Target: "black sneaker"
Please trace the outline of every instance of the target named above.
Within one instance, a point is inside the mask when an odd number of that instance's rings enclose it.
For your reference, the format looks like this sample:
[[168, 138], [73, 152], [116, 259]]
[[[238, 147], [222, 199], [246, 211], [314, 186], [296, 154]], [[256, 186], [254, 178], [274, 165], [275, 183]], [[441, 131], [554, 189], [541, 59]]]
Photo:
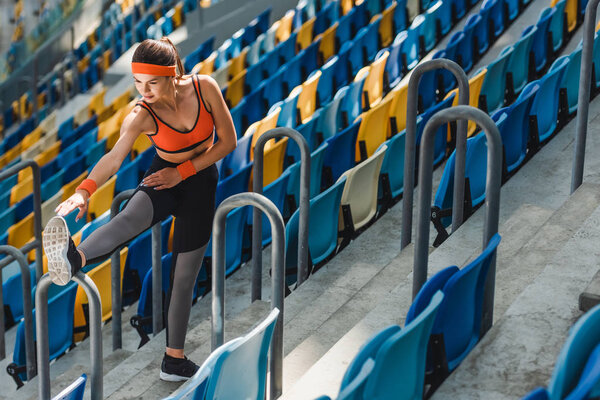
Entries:
[[182, 358], [171, 357], [165, 353], [161, 365], [160, 380], [175, 382], [189, 380], [198, 370], [200, 367], [186, 357]]
[[43, 233], [43, 247], [48, 260], [48, 270], [52, 282], [58, 285], [65, 285], [71, 280], [72, 276], [80, 270], [82, 266], [82, 261], [81, 256], [77, 250], [75, 245], [69, 234], [67, 224], [63, 217], [59, 216], [54, 216], [47, 224]]

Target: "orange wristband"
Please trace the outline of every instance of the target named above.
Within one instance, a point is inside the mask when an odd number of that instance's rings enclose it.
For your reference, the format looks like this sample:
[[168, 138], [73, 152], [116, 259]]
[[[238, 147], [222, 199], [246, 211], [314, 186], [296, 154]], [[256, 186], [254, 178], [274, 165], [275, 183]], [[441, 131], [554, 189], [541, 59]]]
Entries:
[[185, 162], [181, 164], [180, 164], [176, 167], [182, 179], [183, 180], [188, 179], [187, 178], [196, 174], [196, 172], [195, 168], [190, 160], [189, 160]]
[[80, 185], [75, 189], [78, 190], [84, 190], [88, 192], [90, 197], [96, 190], [97, 188], [97, 185], [95, 181], [91, 179], [84, 179]]

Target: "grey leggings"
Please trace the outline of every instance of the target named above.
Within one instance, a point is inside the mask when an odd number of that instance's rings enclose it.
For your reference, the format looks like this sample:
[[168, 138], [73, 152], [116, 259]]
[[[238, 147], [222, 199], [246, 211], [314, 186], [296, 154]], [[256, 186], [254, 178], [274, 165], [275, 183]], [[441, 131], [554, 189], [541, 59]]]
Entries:
[[[77, 247], [85, 256], [87, 264], [99, 262], [108, 258], [115, 250], [169, 215], [175, 215], [172, 263], [169, 292], [166, 299], [165, 310], [167, 333], [167, 347], [175, 349], [183, 349], [193, 297], [193, 290], [210, 236], [214, 211], [214, 200], [218, 175], [217, 168], [213, 165], [169, 189], [158, 190], [140, 185], [122, 211], [113, 219], [93, 232]], [[156, 156], [145, 176], [164, 168], [177, 166]]]

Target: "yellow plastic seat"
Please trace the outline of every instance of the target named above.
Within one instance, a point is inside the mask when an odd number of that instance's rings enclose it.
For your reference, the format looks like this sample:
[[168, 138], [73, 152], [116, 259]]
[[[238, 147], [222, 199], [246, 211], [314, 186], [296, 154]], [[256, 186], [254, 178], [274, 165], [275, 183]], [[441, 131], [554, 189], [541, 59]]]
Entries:
[[28, 102], [27, 94], [24, 94], [20, 97], [19, 102], [19, 113], [20, 117], [22, 120], [30, 117], [32, 112], [32, 108], [29, 101]]
[[42, 223], [42, 227], [46, 226], [46, 225], [51, 218], [57, 214], [54, 211], [56, 208], [62, 201], [63, 194], [61, 189], [54, 195], [46, 201], [42, 203], [41, 207]]
[[10, 204], [11, 206], [17, 203], [26, 197], [33, 192], [33, 178], [30, 174], [29, 177], [24, 178], [24, 180], [18, 183], [12, 187], [10, 195]]
[[399, 133], [405, 129], [406, 125], [407, 97], [408, 92], [408, 88], [407, 84], [400, 86], [398, 86], [387, 95], [389, 96], [393, 96], [392, 105], [391, 103], [390, 112], [391, 134]]
[[[102, 323], [112, 317], [112, 296], [111, 273], [111, 259], [109, 258], [86, 273], [92, 280], [98, 289], [100, 296], [102, 315]], [[86, 318], [83, 305], [88, 305], [88, 299], [84, 289], [78, 286], [75, 302], [74, 317], [74, 337], [75, 341], [81, 341], [85, 336], [85, 331], [88, 324]], [[124, 268], [129, 248], [125, 247], [120, 252], [120, 261], [121, 283], [122, 284]]]
[[[573, 31], [577, 27], [578, 7], [578, 0], [567, 0], [565, 5], [564, 12], [567, 18], [567, 29], [569, 33]], [[550, 4], [551, 7], [554, 7], [559, 0], [552, 0]]]
[[120, 135], [120, 126], [118, 118], [112, 117], [98, 125], [98, 129], [97, 140], [99, 141], [107, 137], [107, 144], [106, 146], [108, 150], [112, 149], [116, 143]]
[[385, 51], [383, 54], [368, 67], [367, 66], [369, 72], [365, 80], [363, 88], [363, 93], [366, 93], [366, 99], [363, 98], [363, 104], [366, 104], [370, 109], [376, 105], [381, 101], [383, 94], [383, 87], [384, 73], [386, 61], [389, 56], [389, 52]]
[[319, 80], [321, 76], [321, 71], [317, 70], [312, 76], [299, 86], [293, 90], [289, 95], [293, 97], [298, 93], [297, 108], [299, 111], [301, 123], [303, 124], [309, 121], [317, 107], [317, 88]]
[[38, 141], [39, 141], [43, 133], [41, 126], [37, 126], [32, 132], [25, 136], [22, 140], [22, 150], [24, 150], [30, 147]]
[[216, 59], [217, 53], [215, 50], [206, 59], [200, 62], [193, 67], [191, 73], [207, 75], [213, 74], [214, 70], [214, 64]]
[[102, 111], [106, 108], [104, 101], [104, 99], [107, 89], [105, 86], [101, 91], [93, 96], [90, 100], [88, 108], [89, 111], [88, 118], [94, 115], [100, 115]]
[[176, 28], [180, 27], [183, 23], [183, 2], [179, 2], [175, 7], [175, 12], [173, 15], [172, 19], [174, 27]]
[[[474, 107], [478, 107], [479, 103], [479, 98], [482, 85], [488, 69], [485, 68], [477, 74], [469, 79], [469, 105]], [[469, 121], [467, 130], [468, 134], [468, 137], [470, 137], [476, 132], [477, 128], [477, 124], [473, 121]], [[455, 95], [452, 106], [458, 106], [458, 89], [454, 89], [445, 96], [446, 99], [454, 93]]]
[[356, 147], [356, 161], [359, 162], [366, 159], [372, 155], [382, 143], [386, 141], [389, 136], [389, 111], [393, 98], [388, 96], [378, 105], [367, 112], [363, 113], [362, 118], [357, 136]]
[[[282, 108], [278, 107], [261, 120], [256, 122], [249, 127], [245, 134], [246, 135], [252, 135], [252, 138], [250, 146], [250, 159], [252, 162], [254, 155], [254, 149], [257, 141], [260, 136], [264, 133], [276, 127], [277, 119]], [[265, 145], [264, 149], [265, 151], [271, 148], [275, 143], [275, 139], [270, 139]]]
[[346, 15], [354, 6], [354, 1], [352, 0], [340, 0], [340, 6], [342, 13], [342, 15]]
[[230, 81], [229, 81], [225, 95], [225, 99], [227, 104], [230, 109], [234, 107], [241, 101], [244, 96], [244, 89], [246, 73], [246, 70], [244, 70], [235, 77]]
[[113, 200], [114, 194], [114, 190], [117, 176], [115, 174], [106, 182], [100, 187], [97, 190], [90, 198], [88, 208], [88, 216], [87, 220], [88, 222], [103, 214], [106, 211], [110, 209]]
[[21, 154], [21, 143], [18, 143], [15, 147], [11, 149], [6, 151], [1, 157], [0, 155], [0, 168], [5, 166], [8, 164]]
[[319, 46], [319, 52], [320, 62], [323, 66], [336, 52], [336, 43], [335, 39], [338, 22], [336, 22], [322, 33], [315, 38], [316, 41], [320, 36], [321, 40]]
[[382, 15], [379, 27], [379, 34], [382, 47], [386, 47], [390, 45], [394, 39], [395, 35], [393, 21], [395, 10], [397, 4], [394, 0], [382, 13]]
[[63, 196], [62, 201], [67, 200], [70, 196], [74, 194], [76, 189], [87, 176], [89, 172], [85, 171], [82, 174], [72, 181], [68, 183], [63, 185], [62, 189], [63, 193]]
[[297, 32], [296, 41], [296, 51], [299, 52], [307, 47], [312, 43], [313, 39], [313, 31], [314, 23], [317, 17], [312, 17], [301, 25]]
[[103, 59], [103, 65], [102, 63], [103, 68], [105, 71], [108, 70], [108, 69], [112, 63], [112, 50], [108, 49], [109, 50], [105, 50], [102, 55]]
[[35, 160], [41, 168], [49, 162], [53, 160], [60, 152], [61, 142], [60, 140], [55, 142], [49, 147], [41, 153], [34, 158], [34, 162]]
[[263, 184], [264, 187], [276, 180], [283, 172], [283, 166], [285, 155], [288, 140], [287, 136], [274, 144], [271, 148], [267, 149], [264, 153]]
[[138, 156], [138, 155], [142, 153], [152, 145], [151, 141], [150, 140], [147, 135], [143, 134], [145, 135], [139, 135], [132, 147], [131, 154], [133, 159], [134, 158]]
[[279, 25], [276, 32], [275, 36], [276, 40], [276, 43], [280, 43], [288, 39], [291, 34], [292, 30], [292, 26], [293, 18], [295, 14], [295, 10], [288, 10], [284, 16], [279, 20]]
[[89, 66], [90, 62], [90, 55], [88, 54], [86, 54], [81, 60], [77, 61], [77, 65], [78, 71], [79, 73], [83, 73]]
[[228, 79], [231, 80], [238, 76], [241, 72], [245, 70], [246, 56], [248, 51], [248, 47], [245, 47], [240, 53], [239, 55], [231, 59], [231, 61], [229, 64]]
[[33, 212], [32, 212], [20, 221], [9, 227], [8, 232], [8, 237], [7, 244], [15, 247], [20, 249], [22, 247], [33, 238], [34, 234], [34, 216]]
[[111, 102], [110, 106], [114, 112], [126, 106], [130, 101], [130, 92], [131, 91], [127, 90], [118, 96]]
[[[383, 146], [382, 148], [366, 160], [347, 171], [339, 178], [346, 177], [346, 181], [342, 195], [340, 204], [339, 229], [341, 231], [348, 229], [353, 233], [368, 224], [375, 216], [377, 209], [377, 203], [379, 175], [387, 146]], [[349, 209], [349, 213], [343, 211], [345, 208]]]

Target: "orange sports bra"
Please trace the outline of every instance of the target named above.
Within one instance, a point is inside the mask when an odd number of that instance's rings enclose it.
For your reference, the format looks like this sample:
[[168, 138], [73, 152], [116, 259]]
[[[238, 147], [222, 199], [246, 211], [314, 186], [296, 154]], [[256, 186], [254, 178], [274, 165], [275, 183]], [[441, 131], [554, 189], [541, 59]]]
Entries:
[[152, 109], [149, 104], [142, 100], [135, 104], [147, 109], [154, 121], [156, 126], [155, 134], [146, 134], [157, 149], [167, 153], [179, 153], [191, 150], [211, 138], [214, 131], [214, 123], [211, 112], [209, 112], [205, 106], [200, 89], [198, 80], [196, 75], [192, 75], [192, 80], [198, 102], [198, 114], [194, 125], [192, 129], [188, 131], [180, 131], [172, 127], [162, 120]]

